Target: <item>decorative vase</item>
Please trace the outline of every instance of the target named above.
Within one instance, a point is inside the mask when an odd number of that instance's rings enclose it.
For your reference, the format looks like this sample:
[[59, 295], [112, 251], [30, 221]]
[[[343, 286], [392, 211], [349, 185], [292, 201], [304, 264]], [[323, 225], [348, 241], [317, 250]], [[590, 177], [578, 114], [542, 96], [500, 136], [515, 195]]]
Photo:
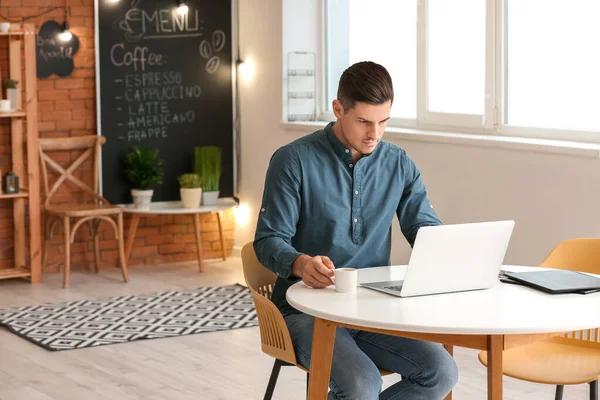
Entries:
[[219, 191], [214, 191], [206, 192], [206, 191], [202, 193], [202, 205], [206, 206], [215, 205], [219, 196]]
[[201, 200], [202, 194], [202, 188], [180, 188], [180, 195], [183, 208], [192, 209], [199, 208]]
[[19, 89], [15, 88], [7, 88], [6, 91], [7, 98], [10, 102], [11, 106], [10, 106], [12, 110], [16, 110], [18, 109], [19, 99]]
[[134, 204], [134, 208], [142, 210], [150, 210], [151, 199], [153, 195], [153, 190], [144, 190], [132, 189], [131, 194], [133, 198]]

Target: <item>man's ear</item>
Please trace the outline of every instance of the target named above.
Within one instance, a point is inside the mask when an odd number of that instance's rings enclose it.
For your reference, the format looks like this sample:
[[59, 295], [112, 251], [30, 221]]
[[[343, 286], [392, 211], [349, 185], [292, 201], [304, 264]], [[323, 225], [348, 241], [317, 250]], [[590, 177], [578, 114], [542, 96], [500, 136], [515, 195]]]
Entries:
[[341, 102], [339, 100], [335, 99], [332, 103], [332, 107], [335, 117], [338, 119], [342, 118], [344, 114], [344, 109]]

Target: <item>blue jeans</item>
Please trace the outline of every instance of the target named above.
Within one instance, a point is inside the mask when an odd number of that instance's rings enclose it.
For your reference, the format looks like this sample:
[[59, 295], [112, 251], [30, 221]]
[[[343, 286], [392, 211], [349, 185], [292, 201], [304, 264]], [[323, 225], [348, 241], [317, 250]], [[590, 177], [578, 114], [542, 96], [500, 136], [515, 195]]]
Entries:
[[[441, 400], [451, 391], [458, 379], [458, 369], [452, 357], [440, 344], [346, 328], [337, 327], [328, 395], [328, 400], [343, 399], [369, 400], [382, 399]], [[292, 314], [285, 317], [291, 336], [298, 362], [309, 370], [312, 344], [314, 317], [304, 314]], [[404, 379], [381, 392], [382, 380], [378, 368], [385, 369], [402, 375]]]

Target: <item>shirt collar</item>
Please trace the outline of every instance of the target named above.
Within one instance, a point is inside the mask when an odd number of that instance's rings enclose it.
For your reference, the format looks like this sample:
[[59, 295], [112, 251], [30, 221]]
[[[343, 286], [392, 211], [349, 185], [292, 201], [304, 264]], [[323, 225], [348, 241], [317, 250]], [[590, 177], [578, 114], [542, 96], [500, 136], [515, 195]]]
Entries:
[[[341, 160], [352, 162], [352, 153], [350, 148], [341, 143], [339, 139], [335, 135], [332, 129], [336, 121], [332, 121], [324, 129], [328, 140], [332, 146], [336, 154], [337, 154], [343, 159]], [[374, 154], [378, 149], [381, 144], [380, 142], [372, 153], [363, 155], [361, 158], [367, 158]]]
[[338, 138], [335, 135], [332, 129], [336, 121], [330, 123], [324, 128], [328, 140], [332, 146], [336, 154], [337, 154], [345, 161], [352, 160], [352, 154], [350, 149], [340, 142]]

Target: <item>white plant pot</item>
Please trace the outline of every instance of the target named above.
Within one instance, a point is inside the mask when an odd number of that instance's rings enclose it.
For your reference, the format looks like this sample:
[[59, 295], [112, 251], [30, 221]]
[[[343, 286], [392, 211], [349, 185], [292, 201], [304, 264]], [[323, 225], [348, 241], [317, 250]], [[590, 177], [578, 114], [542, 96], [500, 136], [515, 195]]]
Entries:
[[144, 210], [149, 210], [150, 208], [151, 199], [153, 195], [153, 190], [144, 190], [132, 189], [131, 194], [133, 198], [134, 204], [134, 208]]
[[202, 194], [202, 205], [206, 206], [215, 205], [219, 196], [219, 191], [215, 191], [207, 192], [205, 190]]
[[183, 208], [190, 209], [194, 209], [199, 207], [200, 205], [202, 194], [202, 188], [180, 188], [180, 195]]
[[19, 89], [17, 88], [8, 88], [10, 89], [6, 89], [7, 98], [10, 102], [11, 106], [10, 105], [11, 109], [16, 110], [18, 107], [19, 93]]

